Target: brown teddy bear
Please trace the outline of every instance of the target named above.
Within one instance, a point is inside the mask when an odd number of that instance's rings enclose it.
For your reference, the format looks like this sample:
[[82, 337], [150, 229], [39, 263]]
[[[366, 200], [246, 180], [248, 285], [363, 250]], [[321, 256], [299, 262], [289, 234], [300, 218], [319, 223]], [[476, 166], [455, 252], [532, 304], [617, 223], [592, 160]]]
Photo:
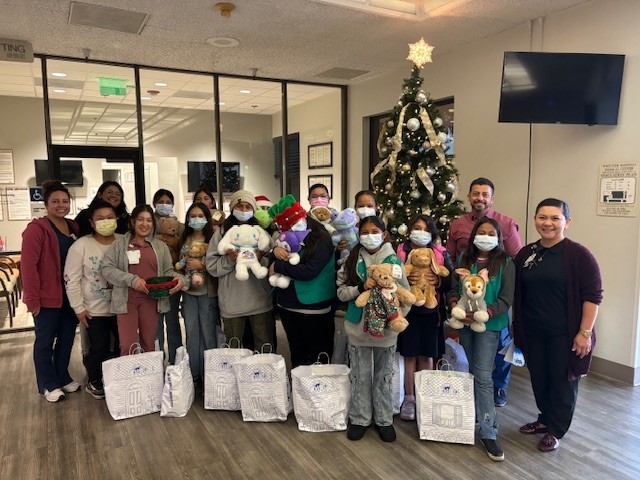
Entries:
[[166, 244], [169, 248], [173, 264], [179, 259], [179, 253], [180, 235], [182, 231], [182, 225], [177, 218], [168, 216], [161, 216], [157, 218], [157, 231], [155, 237]]
[[437, 308], [436, 288], [428, 283], [427, 272], [430, 271], [441, 277], [447, 277], [450, 273], [448, 269], [443, 266], [437, 264], [434, 252], [431, 248], [423, 247], [411, 250], [407, 258], [405, 269], [408, 276], [413, 272], [420, 275], [420, 279], [418, 283], [411, 286], [411, 291], [416, 297], [416, 306], [425, 306], [430, 309]]
[[190, 245], [187, 253], [180, 261], [175, 264], [175, 269], [178, 271], [186, 268], [186, 276], [189, 282], [184, 286], [188, 288], [190, 287], [196, 290], [200, 288], [204, 285], [206, 272], [205, 270], [189, 270], [187, 267], [187, 263], [190, 258], [196, 259], [204, 263], [205, 256], [207, 251], [208, 245], [204, 242], [193, 241]]
[[225, 213], [221, 210], [215, 209], [210, 209], [211, 216], [212, 220], [212, 224], [215, 228], [215, 226], [220, 226], [224, 221], [226, 217]]
[[317, 206], [312, 208], [309, 212], [310, 216], [319, 222], [322, 223], [329, 234], [332, 235], [335, 233], [335, 228], [331, 225], [332, 217], [332, 213], [330, 209], [326, 207], [321, 206]]
[[400, 304], [413, 304], [416, 300], [415, 295], [402, 287], [398, 287], [394, 278], [394, 269], [401, 268], [397, 265], [389, 264], [377, 264], [369, 267], [367, 271], [368, 278], [375, 280], [376, 285], [373, 289], [364, 291], [355, 300], [356, 307], [364, 307], [364, 330], [374, 337], [384, 337], [384, 328], [389, 328], [394, 332], [403, 332], [408, 326], [408, 320], [404, 318], [400, 309]]

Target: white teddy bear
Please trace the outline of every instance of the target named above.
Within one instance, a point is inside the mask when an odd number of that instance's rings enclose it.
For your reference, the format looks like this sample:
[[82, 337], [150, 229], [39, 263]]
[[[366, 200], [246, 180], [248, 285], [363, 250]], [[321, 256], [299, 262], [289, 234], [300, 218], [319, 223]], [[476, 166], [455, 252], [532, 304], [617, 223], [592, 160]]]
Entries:
[[266, 232], [258, 226], [246, 225], [235, 225], [229, 229], [221, 240], [218, 245], [218, 253], [223, 256], [228, 250], [232, 249], [238, 252], [236, 263], [236, 278], [241, 281], [249, 280], [249, 268], [257, 278], [261, 279], [266, 277], [268, 273], [268, 268], [261, 265], [256, 250], [266, 252], [270, 245], [270, 238]]

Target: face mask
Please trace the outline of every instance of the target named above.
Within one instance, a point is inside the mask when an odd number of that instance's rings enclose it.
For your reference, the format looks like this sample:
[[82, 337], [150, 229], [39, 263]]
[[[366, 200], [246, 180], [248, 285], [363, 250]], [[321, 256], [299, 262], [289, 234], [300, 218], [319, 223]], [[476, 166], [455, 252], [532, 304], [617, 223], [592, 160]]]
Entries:
[[115, 231], [117, 227], [117, 223], [116, 219], [106, 219], [102, 220], [95, 221], [95, 231], [99, 234], [103, 236], [108, 237], [112, 235]]
[[291, 231], [305, 231], [307, 228], [307, 224], [306, 220], [301, 220], [297, 222], [291, 227]]
[[251, 219], [254, 215], [254, 213], [252, 210], [248, 211], [242, 211], [235, 209], [232, 211], [233, 215], [238, 221], [242, 222], [246, 222]]
[[368, 250], [374, 250], [380, 247], [383, 241], [381, 232], [376, 234], [370, 234], [360, 235], [359, 240], [360, 238], [360, 244]]
[[480, 235], [476, 235], [473, 242], [476, 247], [483, 252], [487, 252], [492, 250], [496, 248], [498, 244], [498, 236]]
[[361, 220], [369, 216], [375, 216], [376, 212], [374, 208], [366, 207], [361, 207], [356, 210], [356, 211], [359, 218]]
[[410, 234], [410, 241], [416, 245], [423, 247], [427, 246], [431, 242], [432, 238], [431, 234], [429, 232], [421, 230], [412, 230]]
[[310, 200], [310, 205], [313, 207], [319, 206], [323, 207], [327, 207], [329, 203], [329, 198], [327, 197], [315, 197]]
[[207, 220], [203, 218], [197, 217], [193, 217], [189, 219], [189, 227], [190, 227], [194, 230], [198, 231], [203, 229], [207, 224]]
[[174, 206], [170, 204], [157, 204], [156, 207], [156, 213], [161, 216], [169, 216], [173, 215], [174, 211]]

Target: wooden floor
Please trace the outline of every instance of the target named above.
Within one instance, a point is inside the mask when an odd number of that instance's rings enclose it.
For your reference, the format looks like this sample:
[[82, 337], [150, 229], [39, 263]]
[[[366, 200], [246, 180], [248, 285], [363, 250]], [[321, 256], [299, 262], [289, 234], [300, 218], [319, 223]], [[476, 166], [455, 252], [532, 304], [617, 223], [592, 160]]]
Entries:
[[[240, 413], [203, 410], [201, 393], [197, 393], [194, 405], [185, 418], [161, 418], [158, 414], [115, 422], [110, 416], [104, 403], [82, 392], [67, 395], [63, 402], [50, 404], [37, 394], [32, 359], [33, 332], [0, 335], [0, 479], [194, 479], [198, 478], [233, 479], [419, 479], [640, 479], [640, 390], [595, 376], [583, 379], [574, 423], [559, 451], [548, 454], [539, 453], [535, 447], [539, 437], [522, 435], [517, 430], [521, 424], [534, 420], [536, 411], [526, 370], [520, 369], [511, 381], [508, 405], [499, 409], [500, 441], [507, 457], [503, 463], [493, 463], [479, 445], [469, 446], [419, 441], [415, 422], [404, 422], [396, 417], [397, 442], [384, 444], [371, 428], [359, 442], [348, 441], [344, 432], [315, 434], [298, 431], [293, 413], [285, 423], [243, 423]], [[85, 380], [76, 341], [70, 373], [78, 380]]]

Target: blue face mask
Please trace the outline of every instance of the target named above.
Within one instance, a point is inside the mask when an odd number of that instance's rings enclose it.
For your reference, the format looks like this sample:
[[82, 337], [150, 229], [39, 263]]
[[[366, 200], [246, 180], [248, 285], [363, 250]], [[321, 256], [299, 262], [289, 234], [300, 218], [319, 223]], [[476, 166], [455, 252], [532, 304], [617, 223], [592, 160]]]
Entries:
[[242, 211], [235, 209], [232, 211], [233, 215], [238, 221], [242, 222], [246, 222], [251, 219], [254, 215], [254, 213], [252, 210], [246, 211]]
[[360, 235], [359, 240], [360, 240], [360, 244], [368, 250], [374, 250], [380, 247], [383, 241], [381, 232], [374, 234], [370, 234]]
[[409, 237], [411, 242], [420, 247], [425, 247], [431, 242], [432, 238], [431, 234], [429, 232], [421, 230], [412, 230]]
[[204, 218], [197, 217], [193, 217], [189, 219], [189, 227], [190, 227], [194, 230], [198, 231], [203, 229], [207, 224], [207, 220]]
[[173, 215], [174, 211], [174, 206], [170, 204], [157, 204], [156, 207], [156, 213], [161, 216], [169, 216]]
[[297, 222], [291, 227], [292, 232], [293, 231], [303, 231], [307, 230], [307, 224], [306, 220], [301, 220]]

